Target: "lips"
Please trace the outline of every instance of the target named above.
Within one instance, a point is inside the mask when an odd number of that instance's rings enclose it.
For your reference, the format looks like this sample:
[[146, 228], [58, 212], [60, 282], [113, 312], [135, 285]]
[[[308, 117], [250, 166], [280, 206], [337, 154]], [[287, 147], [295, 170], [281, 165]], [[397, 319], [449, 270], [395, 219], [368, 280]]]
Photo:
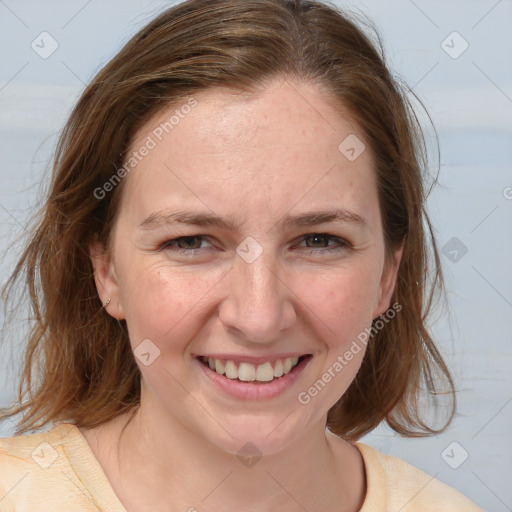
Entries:
[[258, 364], [246, 361], [242, 361], [215, 357], [202, 356], [198, 357], [201, 362], [219, 375], [222, 375], [231, 380], [237, 380], [245, 382], [251, 382], [255, 381], [262, 382], [270, 382], [291, 372], [307, 355], [302, 356], [291, 356], [262, 362]]
[[[291, 389], [303, 373], [313, 358], [312, 354], [302, 355], [289, 353], [263, 358], [237, 356], [230, 354], [211, 354], [207, 356], [194, 356], [194, 362], [203, 376], [213, 386], [212, 393], [215, 400], [219, 397], [217, 391], [221, 392], [221, 396], [230, 396], [236, 400], [245, 401], [273, 400], [286, 393]], [[263, 373], [269, 372], [268, 366], [280, 373], [278, 359], [283, 366], [283, 374], [279, 377], [272, 376], [272, 380], [262, 381], [256, 379], [257, 366], [264, 366]], [[247, 363], [254, 367], [255, 379], [251, 381], [240, 380], [240, 367], [242, 367], [242, 378], [248, 367], [243, 363]], [[285, 375], [284, 368], [285, 360], [289, 357], [297, 358], [297, 362]], [[216, 369], [210, 369], [210, 358], [215, 364], [218, 359], [224, 366], [224, 374], [219, 374]], [[231, 365], [227, 363], [229, 360], [233, 363], [237, 371], [237, 377], [233, 379], [226, 376], [226, 365], [229, 373]], [[253, 376], [245, 374], [245, 378]], [[271, 377], [268, 373], [267, 379]]]

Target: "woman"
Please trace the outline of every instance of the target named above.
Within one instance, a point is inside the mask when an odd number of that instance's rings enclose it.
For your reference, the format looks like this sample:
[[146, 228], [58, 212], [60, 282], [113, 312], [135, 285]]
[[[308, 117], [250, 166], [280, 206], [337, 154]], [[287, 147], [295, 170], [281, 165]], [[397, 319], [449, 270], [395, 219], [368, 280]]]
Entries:
[[[435, 395], [434, 376], [441, 375], [453, 394], [452, 379], [424, 324], [436, 287], [426, 294], [428, 266], [424, 205], [422, 140], [405, 96], [390, 75], [376, 46], [348, 16], [322, 3], [293, 0], [190, 0], [167, 10], [138, 33], [96, 76], [75, 107], [58, 146], [49, 196], [33, 236], [11, 278], [11, 288], [25, 271], [36, 318], [27, 349], [24, 377], [30, 395], [5, 414], [23, 413], [18, 433], [53, 424], [51, 431], [0, 440], [0, 510], [216, 511], [221, 510], [282, 511], [464, 511], [481, 510], [462, 494], [403, 462], [356, 441], [383, 421], [403, 435], [424, 435], [439, 432], [421, 419], [418, 408], [420, 383]], [[443, 283], [433, 240], [435, 285]]]

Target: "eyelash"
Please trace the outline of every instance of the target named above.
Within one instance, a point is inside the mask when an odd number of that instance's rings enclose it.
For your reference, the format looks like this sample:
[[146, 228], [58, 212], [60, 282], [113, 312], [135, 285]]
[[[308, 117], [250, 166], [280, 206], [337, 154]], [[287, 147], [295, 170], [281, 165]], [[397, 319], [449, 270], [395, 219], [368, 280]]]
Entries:
[[[327, 242], [331, 240], [335, 241], [338, 245], [333, 247], [321, 248], [318, 249], [314, 248], [307, 248], [313, 253], [320, 253], [344, 251], [352, 249], [353, 246], [347, 241], [343, 239], [327, 233], [309, 233], [302, 236], [301, 242], [306, 240], [307, 237], [315, 237], [313, 236], [325, 237]], [[173, 247], [171, 244], [187, 239], [206, 239], [207, 235], [187, 235], [165, 241], [159, 248], [159, 250], [167, 250], [169, 249], [180, 254], [193, 255], [202, 250], [201, 248], [193, 249], [185, 249]]]

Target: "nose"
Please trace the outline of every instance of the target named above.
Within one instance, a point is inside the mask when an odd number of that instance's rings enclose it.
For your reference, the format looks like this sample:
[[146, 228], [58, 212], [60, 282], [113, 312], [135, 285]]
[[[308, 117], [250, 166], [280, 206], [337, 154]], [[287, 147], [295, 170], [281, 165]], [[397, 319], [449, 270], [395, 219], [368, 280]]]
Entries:
[[234, 261], [232, 271], [227, 274], [227, 293], [219, 309], [219, 317], [226, 330], [231, 331], [240, 342], [245, 343], [271, 344], [283, 336], [283, 332], [294, 324], [296, 320], [296, 313], [293, 304], [295, 295], [292, 290], [289, 274], [284, 272], [282, 267], [269, 250], [264, 252], [253, 261], [249, 263], [237, 255]]

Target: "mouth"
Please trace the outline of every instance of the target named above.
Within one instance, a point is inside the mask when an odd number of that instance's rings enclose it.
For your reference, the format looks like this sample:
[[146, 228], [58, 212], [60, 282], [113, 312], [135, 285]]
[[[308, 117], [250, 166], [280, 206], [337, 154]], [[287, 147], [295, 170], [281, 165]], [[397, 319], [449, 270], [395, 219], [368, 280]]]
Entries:
[[281, 380], [287, 375], [293, 372], [299, 365], [302, 367], [302, 362], [311, 358], [312, 354], [304, 354], [306, 355], [289, 357], [268, 361], [258, 364], [242, 361], [235, 361], [227, 359], [219, 359], [206, 356], [197, 356], [198, 361], [215, 373], [232, 381], [243, 382], [248, 382], [260, 384], [268, 384], [272, 382]]

